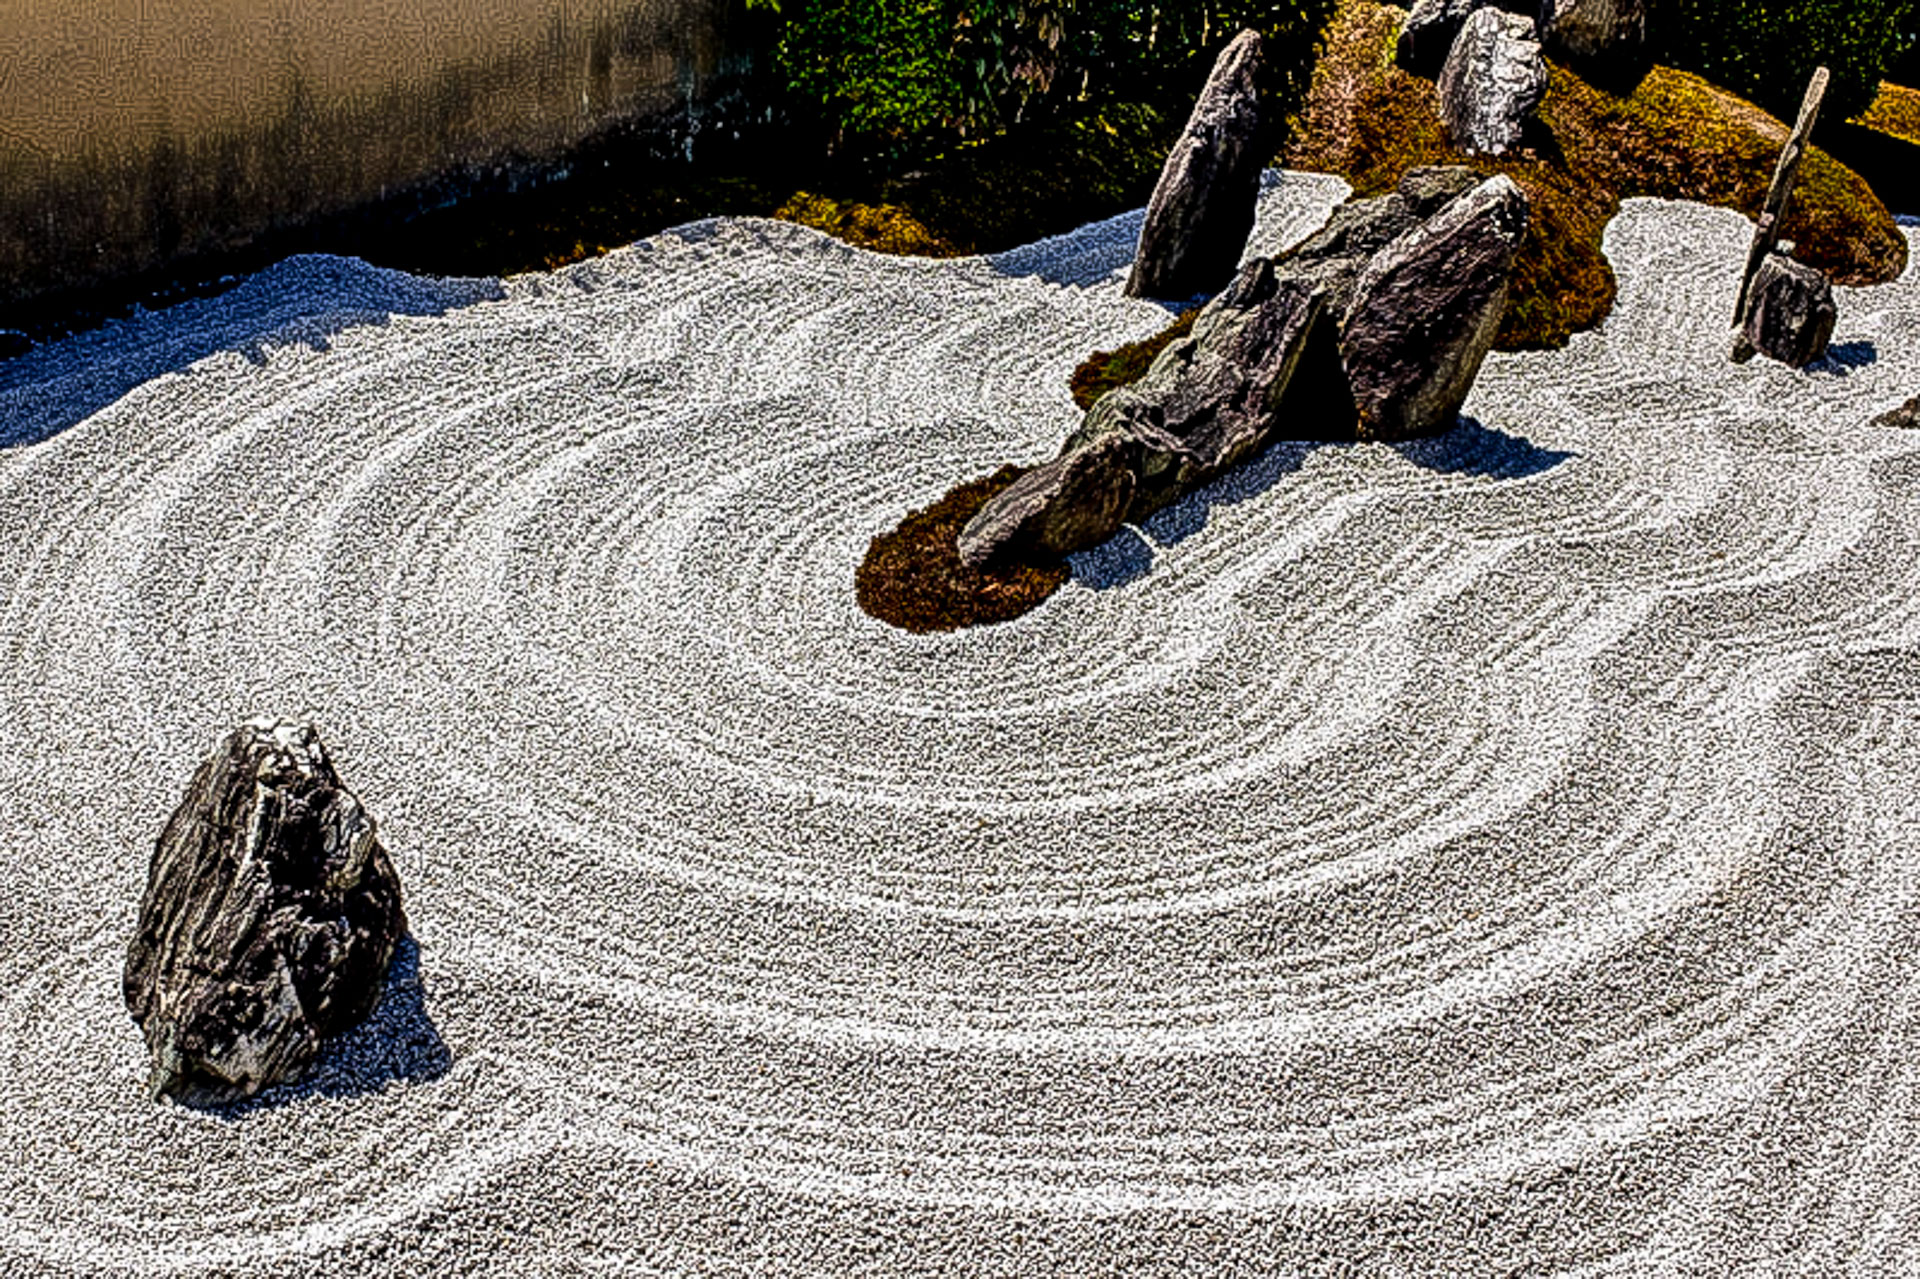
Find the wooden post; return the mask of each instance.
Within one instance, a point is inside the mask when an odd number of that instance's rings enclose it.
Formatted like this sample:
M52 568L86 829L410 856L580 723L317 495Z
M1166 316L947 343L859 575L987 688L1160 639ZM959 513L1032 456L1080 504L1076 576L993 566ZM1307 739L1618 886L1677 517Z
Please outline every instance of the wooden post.
M1816 120L1829 79L1828 69L1823 66L1816 69L1802 102L1796 122L1778 161L1747 257L1735 310L1732 359L1743 364L1756 353L1746 338L1745 328L1752 284L1759 269L1778 241L1792 187L1805 154L1810 134Z

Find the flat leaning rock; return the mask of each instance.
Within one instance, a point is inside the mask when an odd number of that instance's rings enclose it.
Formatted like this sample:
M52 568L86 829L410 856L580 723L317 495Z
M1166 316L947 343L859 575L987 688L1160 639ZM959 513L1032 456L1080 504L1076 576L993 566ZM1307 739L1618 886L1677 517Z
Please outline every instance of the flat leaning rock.
M397 877L363 805L343 788L312 725L254 720L230 733L199 768L157 841L123 977L123 998L141 1028L153 1061L148 1092L198 1106L244 1100L270 1085L297 1079L319 1053L324 1040L350 1028L372 1012L396 946L406 930Z
M1099 545L1118 531L1134 491L1136 447L1120 436L1111 435L1091 440L1022 475L988 503L962 529L956 542L960 560L976 570L1001 563L1045 561Z
M1401 237L1372 258L1360 277L1340 341L1340 351L1359 417L1359 433L1362 440L1399 441L1450 429L1493 342L1505 310L1514 257L1526 229L1529 209L1525 195L1507 176L1499 174L1444 206L1432 219Z
M1436 82L1440 113L1456 146L1470 154L1499 155L1518 147L1547 90L1548 74L1532 18L1493 8L1481 8L1464 22Z
M1219 55L1183 134L1171 150L1149 202L1134 263L1125 291L1131 297L1182 299L1219 290L1234 274L1254 224L1261 174L1266 158L1259 144L1262 134L1257 80L1262 52L1261 37L1253 30L1242 31Z

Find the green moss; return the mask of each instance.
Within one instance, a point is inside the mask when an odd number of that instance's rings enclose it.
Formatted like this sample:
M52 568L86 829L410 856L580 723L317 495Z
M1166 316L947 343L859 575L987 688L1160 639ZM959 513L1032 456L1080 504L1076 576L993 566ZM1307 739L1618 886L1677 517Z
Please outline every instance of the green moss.
M857 603L868 615L911 632L928 633L1011 620L1033 610L1063 584L1069 573L1064 564L1020 565L992 571L973 570L960 561L956 546L958 534L983 506L1025 472L1024 468L1005 466L990 476L961 485L933 504L910 513L897 529L875 538L856 574Z
M1155 359L1172 342L1190 333L1201 308L1192 308L1180 314L1170 326L1150 338L1124 345L1113 351L1097 350L1073 372L1070 378L1070 387L1075 403L1083 410L1089 409L1110 390L1138 381L1143 377Z

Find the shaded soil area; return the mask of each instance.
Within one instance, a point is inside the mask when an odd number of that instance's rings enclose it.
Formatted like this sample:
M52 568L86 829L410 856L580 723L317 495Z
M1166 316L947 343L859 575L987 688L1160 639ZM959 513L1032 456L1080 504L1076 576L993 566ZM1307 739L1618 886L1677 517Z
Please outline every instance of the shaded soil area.
M862 610L877 619L918 634L1012 620L1033 610L1068 579L1066 564L1017 565L991 571L974 570L960 561L955 543L962 528L990 500L1012 484L1027 469L1008 465L987 477L962 484L931 505L910 513L898 528L875 538L856 574L857 599Z

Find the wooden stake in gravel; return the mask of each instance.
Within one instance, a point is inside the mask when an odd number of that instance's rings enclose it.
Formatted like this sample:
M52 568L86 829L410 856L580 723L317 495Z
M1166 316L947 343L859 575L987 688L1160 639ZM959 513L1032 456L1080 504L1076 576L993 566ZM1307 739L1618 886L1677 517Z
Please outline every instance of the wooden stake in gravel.
M1823 66L1816 69L1802 102L1797 119L1776 167L1745 265L1735 311L1732 359L1742 364L1756 353L1744 334L1752 283L1758 270L1778 241L1780 227L1784 221L1788 200L1829 80L1829 70Z

